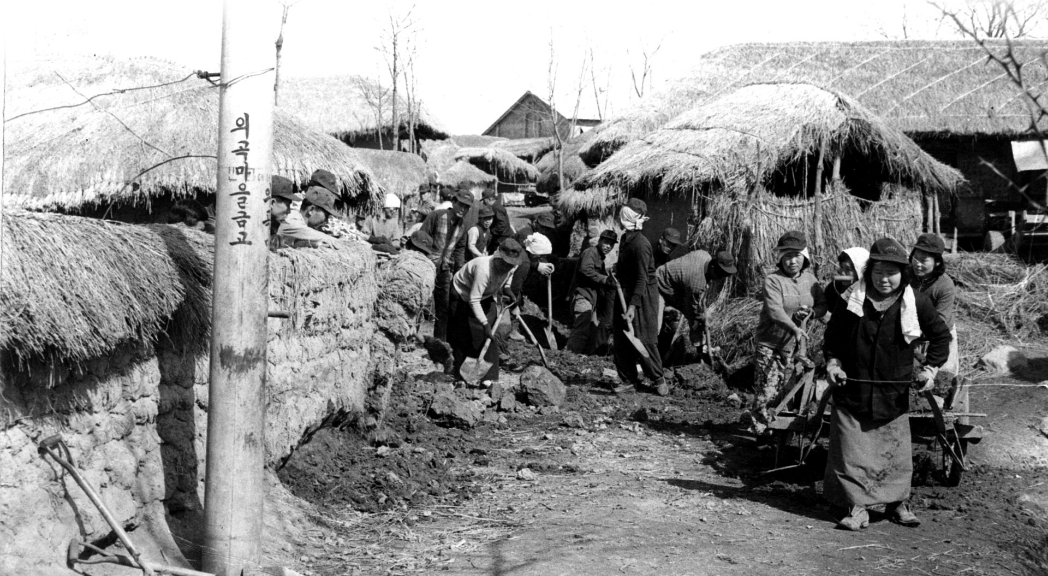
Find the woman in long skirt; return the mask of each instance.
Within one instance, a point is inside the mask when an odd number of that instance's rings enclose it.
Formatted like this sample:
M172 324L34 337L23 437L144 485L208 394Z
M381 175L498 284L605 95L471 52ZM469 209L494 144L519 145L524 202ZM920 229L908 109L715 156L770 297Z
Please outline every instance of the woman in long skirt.
M908 418L909 390L913 376L915 341L923 336L929 343L924 364L918 372L917 383L920 393L934 387L936 371L947 361L950 338L949 329L928 299L914 291L909 284L908 254L901 244L889 237L874 242L862 279L845 292L827 327L824 348L829 382L834 386L829 453L824 484L824 497L848 511L837 525L846 530L861 530L869 525L868 506L885 505L889 519L907 526L916 526L920 522L908 505L912 467L912 451Z

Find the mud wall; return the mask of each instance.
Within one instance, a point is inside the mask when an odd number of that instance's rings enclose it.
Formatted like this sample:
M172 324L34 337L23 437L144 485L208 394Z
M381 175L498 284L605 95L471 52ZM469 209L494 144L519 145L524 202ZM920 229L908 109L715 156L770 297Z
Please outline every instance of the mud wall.
M177 560L198 558L206 441L208 356L165 338L156 343L129 343L101 358L77 366L44 361L19 366L7 355L0 362L0 574L65 574L65 547L72 538L105 544L111 530L75 482L53 462L38 455L37 443L53 434L61 434L82 473L140 548ZM288 280L288 266L271 266L272 308L290 311L290 319L269 319L266 446L268 467L274 468L307 436L335 414L358 414L386 398L382 384L395 366L396 347L374 312L379 301L375 260L368 250L359 253L351 266L340 266L339 298L326 301L316 293L324 286ZM92 573L115 573L128 568L92 568Z

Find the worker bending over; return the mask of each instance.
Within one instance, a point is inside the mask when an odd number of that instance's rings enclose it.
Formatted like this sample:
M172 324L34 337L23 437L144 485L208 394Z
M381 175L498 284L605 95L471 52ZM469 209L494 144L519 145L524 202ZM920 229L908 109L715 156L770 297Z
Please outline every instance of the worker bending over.
M655 274L660 297L660 304L664 304L667 319L674 317L673 321L666 322L660 331L660 355L665 365L673 345L683 331L678 316L682 314L687 323L689 337L692 344L699 345L703 344L706 325L706 291L712 282L725 278L736 273L735 261L731 254L725 251L718 252L716 259L711 258L710 254L703 250L694 250L657 268Z
M581 253L569 292L572 296L573 327L567 342L567 350L583 354L599 354L606 349L611 331L611 325L616 295L614 277L607 273L605 259L617 242L617 236L613 230L604 230L599 234L597 245L588 247Z

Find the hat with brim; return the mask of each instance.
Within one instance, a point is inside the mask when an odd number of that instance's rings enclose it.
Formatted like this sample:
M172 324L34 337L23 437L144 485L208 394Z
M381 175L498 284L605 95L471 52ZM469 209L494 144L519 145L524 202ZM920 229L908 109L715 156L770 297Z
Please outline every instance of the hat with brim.
M614 231L609 229L601 232L599 236L598 241L605 241L609 242L614 246L617 242L617 236Z
M942 255L945 251L945 244L942 238L936 234L932 233L925 233L920 236L913 248L915 250L920 250L929 254L936 255Z
M338 211L335 204L338 199L336 195L326 188L319 186L312 186L306 190L305 201L322 209L330 215L337 215Z
M294 184L290 179L280 176L274 175L271 180L271 197L276 198L281 198L289 200L293 202L299 202L303 200L303 195L294 193Z
M719 268L725 273L730 275L735 274L737 270L733 256L728 251L719 251L715 256L714 261Z
M455 193L454 197L454 201L458 202L471 207L474 203L475 199L472 193L467 191L462 190Z
M673 228L666 228L662 235L662 239L668 243L678 247L681 243L682 245L681 234L677 229Z
M881 238L874 243L870 249L869 261L873 262L875 261L890 262L904 266L908 264L909 260L909 256L906 250L901 243L891 238Z
M494 219L494 212L492 208L488 206L482 206L478 213L478 219Z
M417 230L410 236L409 241L412 246L425 253L432 256L437 253L437 249L431 236L426 232L421 229Z
M801 252L807 248L806 238L803 232L797 231L788 231L780 237L776 246L776 250L781 254L785 254L791 252Z
M311 175L308 186L318 186L327 190L336 196L340 193L336 176L329 171L322 169L318 169Z
M522 246L513 238L505 238L500 243L495 256L512 266L516 266L520 264L524 257L524 251Z
M555 228L555 220L553 214L549 212L545 212L536 216L534 221L534 225L546 228Z

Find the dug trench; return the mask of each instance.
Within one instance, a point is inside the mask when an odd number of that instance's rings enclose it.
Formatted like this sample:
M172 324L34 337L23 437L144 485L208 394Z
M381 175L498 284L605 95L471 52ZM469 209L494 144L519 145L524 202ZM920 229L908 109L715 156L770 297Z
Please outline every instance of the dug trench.
M674 390L667 398L631 391L616 396L610 389L611 359L546 350L551 371L567 386L560 406L533 406L521 380L540 360L534 347L512 341L497 390L456 389L423 348L405 351L386 412L340 422L320 430L284 463L277 476L309 518L310 528L296 534L294 556L284 562L305 574L409 573L516 574L652 574L661 573L744 574L888 573L899 574L1045 574L1048 569L1047 477L1043 468L1005 469L979 465L978 447L970 454L975 465L956 487L941 486L937 474L923 474L911 504L924 523L915 529L894 525L875 512L871 528L859 534L834 530L834 510L821 498L823 451L817 448L804 468L769 475L762 473L774 466L774 450L757 447L738 422L748 397L700 363L674 368ZM1004 388L999 394L1029 394L1028 405L1044 399L1037 390ZM458 410L437 407L448 394L460 400ZM917 445L917 457L932 460L942 455Z

